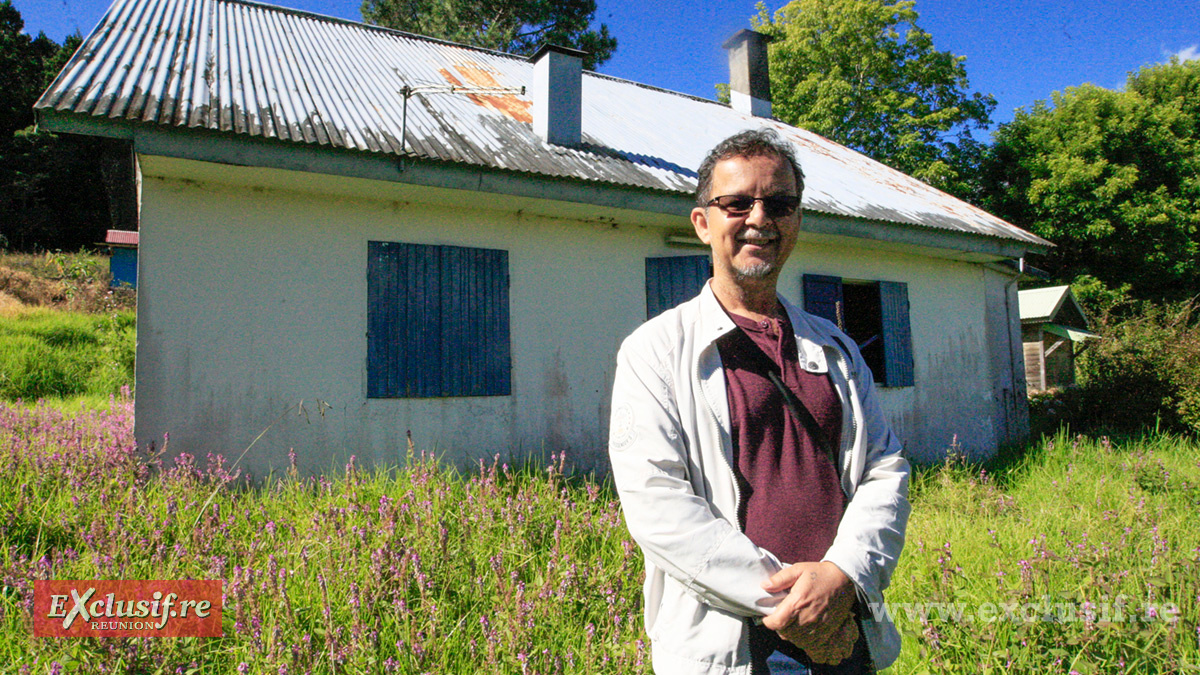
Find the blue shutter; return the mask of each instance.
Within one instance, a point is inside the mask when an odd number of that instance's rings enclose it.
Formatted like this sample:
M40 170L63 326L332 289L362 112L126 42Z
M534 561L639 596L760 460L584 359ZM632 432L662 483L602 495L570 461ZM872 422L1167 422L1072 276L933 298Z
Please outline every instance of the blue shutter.
M647 318L651 318L698 295L705 283L712 275L711 258L706 255L700 256L682 256L646 258L646 296Z
M898 282L879 282L879 286L885 358L885 385L891 387L914 386L912 345L907 284Z
M368 397L429 397L507 395L511 390L511 357L509 328L508 267L507 251L500 250L379 242L368 242Z
M840 328L845 329L843 306L842 282L841 277L804 274L803 279L803 298L805 311L809 313L826 319L834 323Z

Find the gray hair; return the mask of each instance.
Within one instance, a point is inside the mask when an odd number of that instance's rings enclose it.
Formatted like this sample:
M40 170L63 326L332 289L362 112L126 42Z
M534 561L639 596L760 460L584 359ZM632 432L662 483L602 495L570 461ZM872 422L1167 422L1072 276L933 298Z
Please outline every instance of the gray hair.
M790 165L793 171L797 188L797 196L801 196L804 188L804 174L796 158L791 144L784 140L775 130L767 128L745 130L727 138L716 145L708 154L699 167L696 197L698 206L705 207L711 196L712 173L717 163L731 158L740 157L744 158L766 156L774 156Z

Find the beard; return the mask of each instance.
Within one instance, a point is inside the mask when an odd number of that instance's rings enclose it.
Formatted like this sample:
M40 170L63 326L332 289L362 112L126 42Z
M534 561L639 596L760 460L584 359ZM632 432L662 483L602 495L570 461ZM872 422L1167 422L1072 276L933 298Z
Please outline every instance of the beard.
M733 267L733 271L736 279L740 281L749 280L760 280L769 277L775 270L775 264L768 262L761 262L747 267Z

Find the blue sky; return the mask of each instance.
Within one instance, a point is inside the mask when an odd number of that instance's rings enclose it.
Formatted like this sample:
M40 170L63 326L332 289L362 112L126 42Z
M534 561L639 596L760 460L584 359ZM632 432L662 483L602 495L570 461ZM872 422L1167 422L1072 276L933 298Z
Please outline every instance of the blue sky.
M920 25L932 35L936 47L965 57L972 90L993 94L999 103L993 117L997 123L1010 120L1015 109L1049 97L1051 92L1087 82L1110 88L1122 87L1127 73L1140 67L1165 61L1173 54L1200 59L1200 0L1021 0L994 2L975 0L917 0ZM600 72L712 99L715 83L727 80L726 61L720 44L737 29L749 27L749 17L756 14L755 0L637 0L597 0L596 20L607 24L620 43L615 56L600 68ZM109 5L109 0L12 0L25 19L26 31L34 35L41 30L57 42L76 30L86 35L98 22ZM277 4L353 20L360 19L358 0L273 0ZM768 4L772 10L782 3Z

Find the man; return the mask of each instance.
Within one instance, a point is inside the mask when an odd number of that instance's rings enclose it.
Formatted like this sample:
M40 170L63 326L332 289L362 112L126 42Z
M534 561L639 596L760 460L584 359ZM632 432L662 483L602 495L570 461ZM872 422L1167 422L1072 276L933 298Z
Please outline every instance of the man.
M776 294L777 281L798 237L803 176L790 146L771 130L751 130L728 138L712 150L699 169L697 206L690 215L698 237L712 249L713 276L699 296L647 322L625 340L617 357L609 454L627 525L646 556L645 617L656 673L862 673L890 665L899 653L899 636L879 604L902 548L909 507L907 500L908 463L879 409L870 372L853 342L828 321L808 315Z

